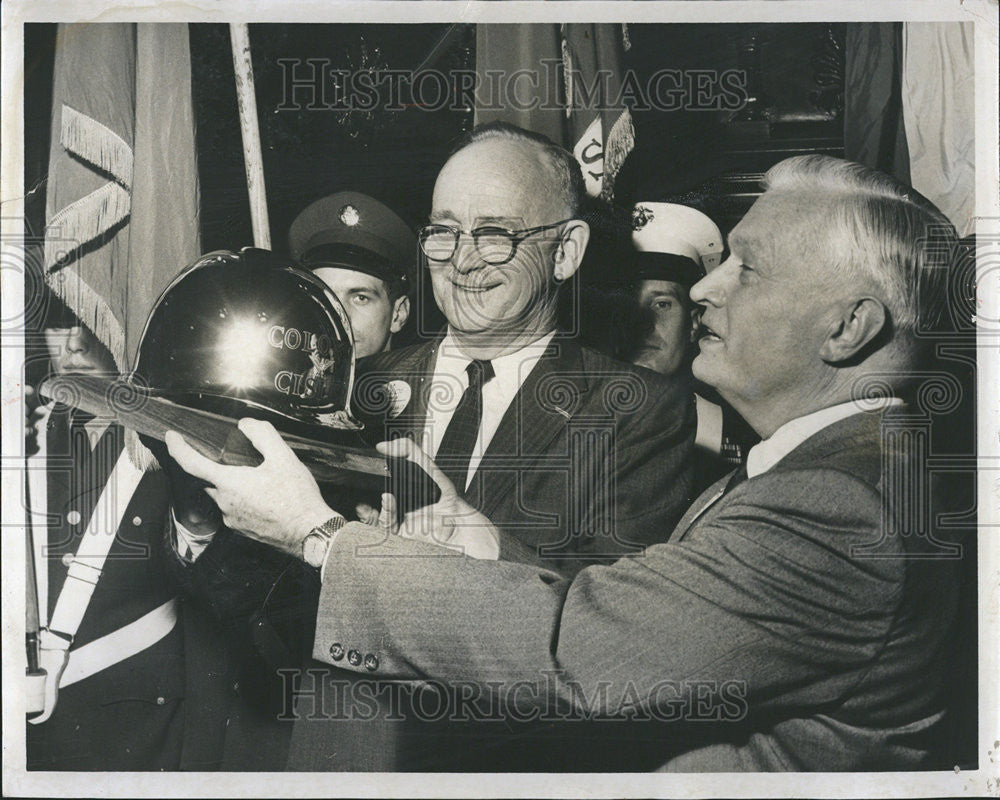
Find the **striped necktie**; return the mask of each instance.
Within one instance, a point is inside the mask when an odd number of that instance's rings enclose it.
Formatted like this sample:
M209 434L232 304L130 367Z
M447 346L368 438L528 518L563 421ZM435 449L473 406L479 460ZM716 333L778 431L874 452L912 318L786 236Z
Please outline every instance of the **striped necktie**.
M477 441L482 419L482 386L496 375L490 361L472 360L466 368L469 380L468 386L462 396L446 429L435 457L435 462L452 482L460 494L465 491L468 475L468 469L472 451Z

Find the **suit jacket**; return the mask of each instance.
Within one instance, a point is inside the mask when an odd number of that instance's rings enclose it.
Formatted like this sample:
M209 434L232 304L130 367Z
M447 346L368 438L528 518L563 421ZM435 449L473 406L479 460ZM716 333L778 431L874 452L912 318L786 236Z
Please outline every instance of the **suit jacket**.
M501 422L463 496L500 529L501 559L545 566L568 576L593 563L609 563L622 554L641 552L645 546L662 540L690 502L693 485L694 398L690 383L612 360L557 337L527 376ZM548 765L552 731L531 721L521 725L476 723L452 719L422 721L413 709L423 695L378 679L372 672L361 680L350 680L345 673L316 671L305 685L326 697L343 696L337 718L311 723L307 712L316 706L312 691L302 693L308 699L292 737L289 768L299 770L426 770L507 769L511 763ZM438 390L432 379L441 338L421 345L381 354L359 362L352 407L374 441L403 434L421 442L428 408ZM407 402L394 405L402 381L409 389Z
M359 524L344 528L333 543L325 568L313 655L348 670L365 671L343 659L343 650L371 654L382 677L479 686L481 696L500 694L506 715L569 720L608 716L603 750L582 748L551 769L721 771L770 770L850 770L940 768L945 679L951 666L961 547L940 558L943 546L907 527L916 518L905 502L915 461L904 445L920 437L882 435L875 415L854 415L813 435L768 471L725 492L721 481L694 504L666 543L649 547L644 555L582 570L572 581L538 566L447 557L427 544L382 535Z
M544 565L570 576L591 563L608 562L663 539L693 499L694 479L692 456L696 425L693 392L689 379L670 379L645 369L618 362L557 336L525 379L491 441L463 497L501 530L501 559ZM424 344L372 356L359 364L352 407L374 439L406 435L421 443L429 403L433 403L437 390L432 380L440 338ZM409 385L409 401L397 416L392 417L390 383Z
M181 603L174 630L148 648L60 690L55 714L43 724L26 726L27 768L53 770L205 770L218 766L226 718L226 691L232 687L223 653L217 652L211 636ZM169 575L161 543L168 520L169 499L164 474L152 471L144 476L129 500L101 576L75 638L74 650L133 622L177 594ZM68 411L58 408L47 419L47 509L53 520L48 532L48 558L37 566L48 570L48 612L50 618L68 571L62 557L75 553L124 445L124 430L111 424L92 450L83 427L71 425Z

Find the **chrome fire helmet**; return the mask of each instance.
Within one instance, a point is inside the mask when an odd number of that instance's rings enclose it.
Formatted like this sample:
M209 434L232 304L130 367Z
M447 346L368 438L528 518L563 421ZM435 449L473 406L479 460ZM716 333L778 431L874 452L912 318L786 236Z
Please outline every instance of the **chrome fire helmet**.
M132 380L146 387L149 393L189 407L233 417L251 416L270 420L279 429L307 436L339 415L348 414L354 367L354 349L349 320L334 293L312 274L293 266L294 262L266 250L246 248L237 253L218 251L202 256L175 278L156 302L142 334Z

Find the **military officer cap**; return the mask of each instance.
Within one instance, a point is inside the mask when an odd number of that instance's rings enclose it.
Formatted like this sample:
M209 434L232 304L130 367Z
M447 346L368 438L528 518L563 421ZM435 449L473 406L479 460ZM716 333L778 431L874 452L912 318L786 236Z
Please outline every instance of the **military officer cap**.
M639 202L632 209L632 244L635 251L633 255L632 272L635 279L673 281L689 287L720 263L724 247L724 240L720 230L708 216L694 208L674 203Z
M317 200L301 212L292 223L289 235L290 253L308 270L324 267L342 268L370 274L387 282L401 281L408 283L411 270L416 258L417 248L416 237L408 225L386 205L362 193L351 191L343 191Z

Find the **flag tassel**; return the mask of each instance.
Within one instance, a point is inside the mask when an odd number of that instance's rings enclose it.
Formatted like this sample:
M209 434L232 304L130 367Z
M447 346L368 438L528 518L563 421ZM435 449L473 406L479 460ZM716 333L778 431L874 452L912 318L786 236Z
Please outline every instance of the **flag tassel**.
M94 119L79 112L63 103L61 119L61 143L65 149L95 166L111 176L127 190L132 187L133 153L131 146L109 128Z

